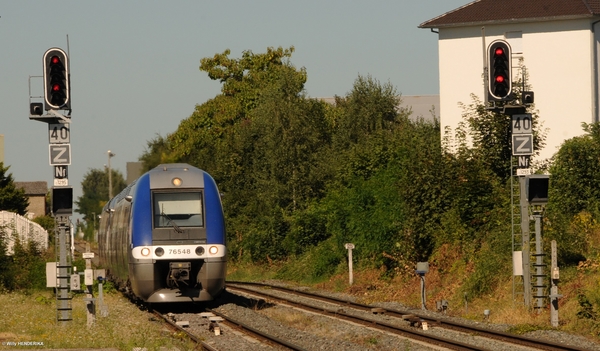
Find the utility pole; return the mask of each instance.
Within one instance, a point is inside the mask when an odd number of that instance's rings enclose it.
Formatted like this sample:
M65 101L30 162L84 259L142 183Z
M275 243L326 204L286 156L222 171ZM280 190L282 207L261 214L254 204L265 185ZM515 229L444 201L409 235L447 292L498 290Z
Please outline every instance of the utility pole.
M109 150L107 151L108 157L108 200L112 199L113 195L112 194L112 178L111 163L111 158L117 155L113 153Z

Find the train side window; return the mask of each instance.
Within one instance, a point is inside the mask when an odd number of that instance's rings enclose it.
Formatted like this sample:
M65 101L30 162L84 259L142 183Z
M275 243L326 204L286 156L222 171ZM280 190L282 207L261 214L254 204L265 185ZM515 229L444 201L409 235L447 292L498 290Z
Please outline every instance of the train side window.
M154 228L174 227L176 229L179 227L201 227L204 225L203 216L202 192L177 192L175 193L154 193L153 200Z

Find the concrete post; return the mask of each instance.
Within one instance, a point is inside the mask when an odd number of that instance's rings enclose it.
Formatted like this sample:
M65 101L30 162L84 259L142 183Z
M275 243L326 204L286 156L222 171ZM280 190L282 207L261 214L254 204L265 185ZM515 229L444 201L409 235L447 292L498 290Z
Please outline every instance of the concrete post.
M355 247L353 243L347 243L346 242L345 247L348 251L348 255L349 275L349 285L352 285L353 283L353 260L352 251Z
M91 260L93 258L94 254L90 252L90 244L86 242L86 253L83 255L86 261L86 266L84 278L84 282L86 287L86 296L83 300L86 301L87 328L93 326L95 322L95 300L93 297L93 272Z
M559 269L557 265L557 244L555 240L551 240L551 292L550 296L551 308L551 324L554 328L559 326L558 303L558 299L563 296L558 294L558 289L557 285L559 278Z
M524 303L527 308L531 308L531 285L530 262L530 232L529 225L530 227L529 214L529 204L527 196L526 181L526 177L523 176L519 177L520 189L521 224L522 238L522 253L523 275L524 297Z

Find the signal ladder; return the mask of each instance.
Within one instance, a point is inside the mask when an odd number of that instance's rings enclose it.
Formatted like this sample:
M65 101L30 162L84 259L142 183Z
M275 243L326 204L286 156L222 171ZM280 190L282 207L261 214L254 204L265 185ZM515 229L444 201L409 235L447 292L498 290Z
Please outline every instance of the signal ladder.
M526 249L523 245L523 234L521 226L521 212L520 199L521 193L519 177L516 174L517 164L517 158L513 157L511 164L511 222L512 246L513 254L518 253L529 252L529 257L528 262L535 262L530 265L528 272L534 272L525 277L526 271L521 275L515 275L514 272L512 277L513 301L516 301L517 295L524 295L523 298L526 301L525 295L530 296L536 299L535 307L539 312L544 305L544 300L548 298L548 285L546 281L548 277L544 272L544 269L547 265L544 261L543 245L541 235L541 218L542 220L541 206L529 207L527 215L530 219L532 214L535 220L535 239L528 235L529 238ZM535 294L532 296L530 290L526 295L525 288L526 285L535 289ZM530 247L535 246L535 253L531 253ZM522 262L513 258L513 264ZM514 267L516 271L521 271L521 267ZM524 279L528 279L530 284L525 284Z
M71 256L67 251L71 246L70 235L66 234L69 227L67 221L68 217L56 217L55 236L56 270L56 296L57 318L57 322L66 322L72 320L72 297L70 291L70 285L69 280L71 275L72 265Z

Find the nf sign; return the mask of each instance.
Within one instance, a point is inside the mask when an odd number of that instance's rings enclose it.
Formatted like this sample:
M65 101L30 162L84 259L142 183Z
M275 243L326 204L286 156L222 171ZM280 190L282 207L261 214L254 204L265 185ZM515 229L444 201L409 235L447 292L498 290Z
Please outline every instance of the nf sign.
M62 166L54 166L54 186L68 186L68 166L64 165L65 166L61 165Z

